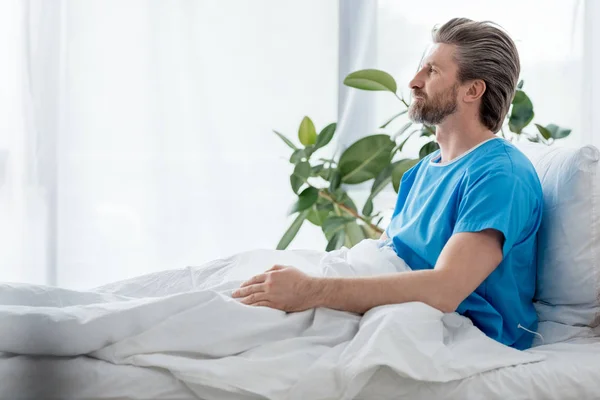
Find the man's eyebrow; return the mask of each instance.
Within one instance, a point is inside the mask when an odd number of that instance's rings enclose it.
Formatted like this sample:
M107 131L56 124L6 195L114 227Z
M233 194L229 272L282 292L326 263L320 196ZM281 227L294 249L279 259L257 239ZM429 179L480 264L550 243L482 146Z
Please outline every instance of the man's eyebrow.
M428 62L421 62L420 65L419 69L423 68L424 67L433 67L437 68L441 70L440 66L434 62L430 61L426 61Z

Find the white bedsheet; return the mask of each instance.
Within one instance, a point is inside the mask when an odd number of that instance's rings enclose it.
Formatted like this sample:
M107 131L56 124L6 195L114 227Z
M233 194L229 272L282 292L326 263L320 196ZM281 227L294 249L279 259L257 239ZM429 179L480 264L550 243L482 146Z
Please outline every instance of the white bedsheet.
M358 396L356 400L391 400L406 399L417 400L442 399L529 400L600 400L600 337L599 337L535 347L527 352L545 355L546 359L541 362L507 367L475 375L465 379L443 383L435 382L427 383L403 380L387 368L383 368L375 373L373 378Z
M502 368L475 375L462 380L440 383L432 383L404 380L387 367L380 368L357 396L355 400L385 400L474 399L497 400L514 399L541 400L600 399L600 342L599 338L542 346L530 351L543 353L547 358L541 362ZM218 398L224 400L237 400L236 395L206 387L196 387L196 394L166 371L155 369L112 364L84 356L72 358L20 356L0 356L0 399L97 399L171 399L175 400Z
M419 382L402 379L388 367L380 368L357 396L355 400L446 399L474 399L497 400L514 399L541 400L600 399L600 337L538 347L530 351L543 353L547 358L541 362L502 368L475 375L462 380L440 383ZM236 395L206 387L196 386L194 393L169 373L161 370L113 364L83 356L74 358L19 356L0 356L0 399L97 399L171 399L176 400L218 398L224 400L237 400Z
M134 399L139 400L156 399L173 400L196 399L196 395L168 371L151 368L144 368L127 365L116 365L103 361L83 356L77 357L56 357L12 356L0 356L0 400L33 399L71 399L75 400L90 399Z
M243 253L196 268L167 271L109 285L90 292L79 292L33 285L4 284L0 293L0 350L18 354L71 356L84 354L113 363L167 369L204 399L224 397L207 395L207 388L230 392L237 398L301 399L352 398L358 394L379 367L386 366L401 380L428 382L445 382L465 378L497 368L544 360L543 354L513 350L486 337L467 319L456 314L444 314L422 303L411 303L378 307L362 316L323 308L290 314L269 308L244 306L229 295L243 281L275 264L293 265L310 274L331 276L370 275L403 271L408 267L388 248L380 248L380 241L366 240L350 250L345 248L334 252L260 250Z

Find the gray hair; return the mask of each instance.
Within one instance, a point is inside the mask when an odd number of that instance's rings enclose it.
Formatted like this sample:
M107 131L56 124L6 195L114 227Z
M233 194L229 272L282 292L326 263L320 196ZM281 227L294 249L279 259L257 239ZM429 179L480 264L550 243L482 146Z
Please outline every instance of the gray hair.
M487 21L479 22L464 18L454 18L439 27L434 28L432 33L433 43L456 45L457 49L455 60L458 65L458 80L461 84L467 81L479 79L486 83L486 90L482 97L480 112L480 119L483 125L495 133L499 131L508 112L515 93L520 71L520 64L518 52L512 39L494 23Z

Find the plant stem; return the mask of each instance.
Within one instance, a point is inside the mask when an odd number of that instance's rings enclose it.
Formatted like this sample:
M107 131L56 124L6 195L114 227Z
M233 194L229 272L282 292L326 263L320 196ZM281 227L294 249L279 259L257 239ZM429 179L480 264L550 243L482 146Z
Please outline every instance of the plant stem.
M333 159L319 158L320 161L329 162L331 164L336 164L337 166L337 162L334 160Z
M327 193L323 191L319 191L319 196L320 196L328 200L341 209L347 213L358 219L359 219L369 226L372 229L381 235L383 232L383 230L377 226L373 224L350 208L343 204L337 201Z
M409 106L407 102L402 98L400 97L395 93L394 94L408 109L409 107Z

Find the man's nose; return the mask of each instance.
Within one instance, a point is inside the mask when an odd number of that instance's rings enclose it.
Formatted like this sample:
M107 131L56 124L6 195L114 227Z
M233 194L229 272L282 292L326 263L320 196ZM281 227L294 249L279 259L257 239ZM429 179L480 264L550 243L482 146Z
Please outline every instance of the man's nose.
M423 88L424 86L424 80L420 78L419 74L417 74L409 83L409 88L412 90L419 89L419 90Z

